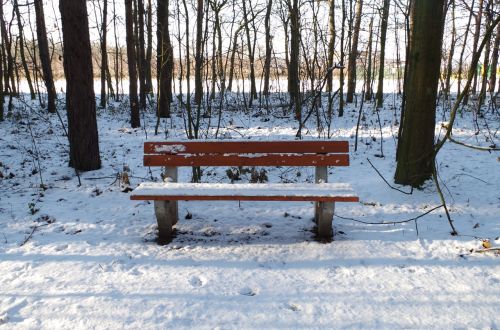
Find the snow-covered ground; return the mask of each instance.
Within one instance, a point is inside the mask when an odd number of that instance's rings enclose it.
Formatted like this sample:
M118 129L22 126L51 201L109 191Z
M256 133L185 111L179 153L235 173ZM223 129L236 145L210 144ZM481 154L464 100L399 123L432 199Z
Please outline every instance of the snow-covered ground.
M381 134L372 103L365 104L358 151L354 153L354 136L358 110L349 107L343 118L335 117L332 129L334 139L349 140L351 147L351 167L331 168L329 182L350 183L361 199L360 203L337 203L333 243L321 243L314 239L313 204L308 202L180 202L180 220L172 243L163 246L156 243L156 223L151 202L129 200L129 194L122 191L117 175L127 169L132 188L145 181L159 180L161 170L142 166L143 141L151 140L184 138L183 118L177 114L161 127L162 136L154 136L154 114L144 114L145 128L129 129L126 106L115 105L99 112L98 119L102 169L81 174L81 187L73 170L67 166L67 141L57 117L25 110L20 103L13 116L0 124L0 267L0 329L60 329L271 328L500 328L500 257L493 252L481 253L484 238L494 247L500 247L500 153L481 152L450 144L441 151L438 162L445 195L459 236L452 237L443 209L438 209L415 221L393 225L368 225L341 218L352 218L368 222L397 221L413 218L439 205L440 201L432 182L408 195L390 188L369 164L368 159L390 183L394 174L397 127L391 95L381 113L384 158L380 157ZM282 118L282 109L276 115L236 112L224 113L220 135L227 139L293 139L298 126L292 118ZM456 123L455 137L470 143L486 145L498 140L499 118L489 114L478 120L478 132L471 114L465 113ZM266 168L270 182L312 182L314 173L313 168ZM204 168L203 182L229 182L225 168ZM315 119L311 117L303 134L306 139L318 138ZM189 182L191 169L181 168L180 181ZM436 126L437 135L442 134L440 121ZM48 189L40 190L41 177Z

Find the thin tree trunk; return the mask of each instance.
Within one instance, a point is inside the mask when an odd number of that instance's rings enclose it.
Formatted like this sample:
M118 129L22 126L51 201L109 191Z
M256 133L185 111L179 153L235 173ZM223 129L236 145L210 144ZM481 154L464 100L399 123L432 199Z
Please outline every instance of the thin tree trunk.
M290 26L291 38L290 42L291 46L290 53L290 61L288 73L290 101L295 113L295 119L299 121L299 125L301 125L302 116L300 90L300 66L299 62L300 54L300 28L299 9L298 0L292 0L292 5L290 9Z
M388 20L390 5L390 0L384 0L382 12L381 25L380 50L379 70L378 75L378 83L377 87L376 100L377 108L383 108L383 90L385 67L385 51L387 35Z
M327 67L328 65L327 83L326 92L332 92L333 87L333 70L330 69L333 67L336 34L335 27L335 0L329 0L329 33L328 52Z
M106 81L107 83L106 77L108 64L107 57L107 4L108 0L104 0L103 8L103 12L101 30L101 39L102 37L101 44L101 90L100 107L105 109L106 105Z
M492 56L491 67L491 73L489 83L489 87L488 91L491 93L494 93L496 85L496 81L497 75L496 75L498 63L499 56L500 36L500 25L498 25L497 28L496 35L494 43Z
M66 92L66 104L68 120L68 135L70 147L70 163L75 169L84 171L100 169L101 163L99 153L98 133L97 128L95 96L93 86L92 58L89 31L87 8L85 0L59 0L59 6L61 15L64 50L64 69L67 87Z
M266 32L265 37L265 52L264 75L264 82L263 93L265 96L269 96L270 78L271 64L272 54L271 31L270 21L271 17L271 11L273 3L273 0L268 0L267 5L265 19L265 28Z
M169 25L169 0L158 0L157 17L157 66L158 88L158 106L157 115L162 118L170 118L170 105L172 101L172 81L174 65L173 58L173 49L170 38Z
M48 113L56 113L56 102L57 98L56 93L51 65L51 61L49 51L45 21L45 17L43 7L43 0L34 0L35 11L36 17L37 35L40 58L41 63L42 67L43 77L45 84L48 96Z
M194 97L196 104L200 105L202 101L203 91L202 79L203 59L203 51L202 47L203 39L203 15L204 11L203 2L205 0L197 0L197 11L196 34L196 38L195 61L195 97Z
M145 92L153 96L152 72L151 66L152 58L152 42L153 38L152 27L152 23L153 17L151 0L148 0L147 11L147 38L146 61L146 88Z
M247 1L242 1L243 15L244 16L245 30L247 42L248 56L249 60L250 72L250 105L252 100L257 98L256 84L255 77L255 65L254 50L252 46L252 42L250 34L249 17L249 13L246 7ZM251 0L247 3L252 6ZM253 22L254 17L252 17Z
M148 64L146 57L146 53L145 46L146 48L145 33L145 24L144 19L145 13L144 4L144 0L137 0L137 11L138 33L138 42L139 56L138 61L140 62L138 66L139 80L139 89L140 105L142 109L146 109L146 72Z
M363 5L363 0L357 0L355 22L352 36L351 51L349 55L348 64L348 82L346 100L347 103L352 103L354 99L354 95L356 87L356 63L358 52L358 48L359 34L361 22L362 9Z
M373 37L372 39L373 33L373 23L374 19L372 15L369 26L369 30L368 51L367 60L368 62L365 77L366 75L365 86L366 86L365 91L365 99L366 101L370 101L372 99L373 95L372 87L371 83L372 77L372 47Z
M29 87L30 95L32 100L36 100L36 95L34 89L31 77L30 71L27 64L25 53L25 45L22 19L19 8L18 1L14 0L14 9L16 14L18 30L19 46L20 55L21 59L21 63L24 70L24 75Z
M453 60L456 43L456 24L455 19L456 21L455 12L455 2L456 1L452 0L451 4L452 8L452 29L451 42L450 49L448 55L447 67L446 72L445 89L444 94L445 92L445 99L446 101L449 97L451 89L451 78L453 71Z
M126 33L127 55L128 66L129 76L129 96L131 112L131 124L132 128L140 127L140 122L139 105L137 93L137 71L136 67L137 59L136 60L134 29L133 11L132 0L125 0ZM64 1L66 0L59 0Z

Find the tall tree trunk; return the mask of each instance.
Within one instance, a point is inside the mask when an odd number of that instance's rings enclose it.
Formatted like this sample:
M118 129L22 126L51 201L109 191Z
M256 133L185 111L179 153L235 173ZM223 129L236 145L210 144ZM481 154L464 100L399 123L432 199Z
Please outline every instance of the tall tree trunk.
M145 26L144 19L145 13L144 4L144 0L137 0L138 30L139 33L138 38L139 59L138 60L140 63L138 67L139 69L139 88L140 104L141 108L146 109L146 72L148 64L146 57L146 53L145 46L146 48L145 35Z
M271 11L273 3L273 0L268 0L267 5L265 19L265 28L266 32L265 37L265 52L264 75L264 81L263 94L267 96L269 95L270 77L271 65L272 53L271 30L270 22L271 16Z
M396 183L418 187L432 176L434 165L434 140L436 105L437 90L439 81L442 41L444 26L444 0L413 0L411 16L412 21L407 79L405 86L405 92L406 100L404 117L400 129L402 130L398 144L397 166L395 176Z
M348 82L346 100L347 103L353 103L354 95L356 87L356 63L358 52L359 30L360 32L361 18L362 14L363 0L357 0L356 13L354 27L352 35L351 50L348 61Z
M101 82L101 88L100 107L105 109L106 105L106 81L107 83L106 77L108 64L107 57L107 4L108 0L104 0L103 9L102 23L101 28Z
M172 79L174 66L173 57L173 48L171 44L169 28L169 0L158 0L157 17L157 66L158 88L158 106L157 115L162 118L170 117L170 104L172 101Z
M99 153L98 133L97 128L95 96L93 86L92 58L89 31L87 8L85 0L59 0L59 7L62 20L64 69L66 81L66 102L68 121L68 135L70 147L70 163L75 169L84 171L100 169L101 163Z
M491 67L491 73L489 83L489 87L488 91L491 93L494 93L496 84L496 80L497 76L496 74L497 70L499 56L500 40L500 23L497 27L496 35L494 43L492 56Z
M299 7L298 0L292 0L292 5L290 9L290 30L291 34L290 47L290 61L288 73L290 101L295 113L295 118L301 125L302 116L300 90L300 66L299 62L300 54L300 28Z
M344 68L345 64L345 52L344 48L345 44L345 34L346 12L346 0L342 0L342 24L340 45L341 51L340 55L340 59L342 66L340 72L339 81L340 85L339 90L339 117L342 117L344 113L344 96L345 74Z
M36 99L36 95L34 89L31 77L31 74L27 64L25 53L25 45L23 27L22 17L20 13L18 2L17 0L14 0L14 9L16 14L18 30L19 46L20 55L21 59L21 63L24 71L24 75L29 87L31 99L34 100Z
M139 102L137 92L137 70L136 66L137 60L136 55L134 25L132 0L125 0L126 36L128 69L129 73L129 96L131 112L131 127L133 128L140 127L140 123ZM59 0L64 1L66 0Z
M453 60L456 43L456 27L455 6L455 2L456 1L452 0L451 4L452 8L452 30L450 50L449 49L448 57L445 80L445 92L444 90L445 97L446 101L449 97L451 89L451 78L453 71Z
M246 7L247 1L243 1L242 4L245 27L245 30L247 42L248 55L249 59L250 71L250 105L253 99L257 98L256 84L255 77L255 64L254 49L252 46L252 42L250 34L249 13ZM252 5L251 1L247 2L251 7ZM251 17L252 21L253 21L254 17Z
M463 68L463 61L467 43L470 27L473 15L473 10L471 9L470 11L467 25L465 29L465 34L463 40L463 44L459 60L457 82L458 80L457 87L457 95L461 93L461 84ZM474 6L475 0L472 0L471 7L472 9ZM466 97L464 100L464 103L467 103Z
M44 11L43 6L43 0L34 0L36 19L38 45L43 76L47 92L48 98L48 113L56 113L56 103L57 97L53 78L53 74L51 66L51 62L48 43L47 36Z
M484 101L486 97L486 93L488 81L489 63L491 48L491 44L493 40L490 39L486 44L484 52L484 57L482 67L482 78L480 91L478 101L479 105L477 111L479 112ZM491 11L490 2L488 2L485 11L486 15L486 19L485 30L489 29L490 26L493 19L493 15Z
M335 0L329 0L329 34L327 66L328 66L327 71L328 69L327 78L327 83L326 92L332 92L333 80L333 72L332 68L334 64L333 61L334 61L335 41L336 37L335 24Z
M383 91L385 64L385 50L387 35L388 20L390 5L390 0L384 0L382 12L381 25L380 48L379 73L378 71L378 81L376 97L376 103L378 108L383 107Z
M203 2L205 0L197 0L197 11L196 34L196 38L195 61L195 97L194 97L196 104L200 105L202 101L203 91L202 79L203 59L203 48L202 50L203 42L203 15L204 11Z
M152 72L151 66L152 58L152 42L153 38L152 29L152 23L153 17L151 0L148 0L147 11L147 38L146 61L146 92L152 96L153 96Z
M366 101L370 101L372 99L373 95L372 87L371 83L372 77L372 49L373 37L372 39L373 33L373 23L374 19L372 15L369 26L368 54L367 55L367 65L365 77L366 77L365 84L365 99Z
M121 62L120 58L121 48L119 45L118 41L117 20L116 4L116 0L113 0L113 25L115 44L114 70L115 76L116 92L115 97L115 101L119 101L120 97L119 96L120 87L119 84L121 76L121 72L120 68Z
M483 8L484 0L479 0L479 6L477 15L475 17L475 28L472 55L476 54L478 46L481 31L481 27L483 12ZM475 95L477 90L477 85L478 73L476 69L475 73L476 72L473 78L472 90L472 94ZM472 12L473 11L473 7L471 7Z

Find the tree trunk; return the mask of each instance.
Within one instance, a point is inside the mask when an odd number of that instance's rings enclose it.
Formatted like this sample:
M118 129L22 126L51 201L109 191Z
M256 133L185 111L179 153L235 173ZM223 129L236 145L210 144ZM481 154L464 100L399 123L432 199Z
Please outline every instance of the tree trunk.
M249 13L246 7L246 3L247 1L243 1L242 4L244 20L245 31L246 33L247 45L249 61L250 71L250 105L253 99L257 98L256 84L255 77L255 63L254 50L252 44L250 33L249 18ZM253 5L249 0L248 2L251 7ZM252 21L254 18L252 16Z
M484 0L479 0L479 6L477 15L475 17L475 28L472 55L476 54L478 46L481 30L481 25L483 13L483 8ZM477 85L478 73L476 69L473 79L472 90L472 94L475 95L477 90ZM472 12L473 11L473 7L471 7Z
M329 0L329 35L328 52L327 67L328 65L327 83L326 92L332 92L333 80L333 72L332 68L334 64L333 61L334 61L335 41L336 37L335 26L335 0Z
M162 118L166 118L170 117L170 104L172 101L172 79L174 66L173 57L173 48L170 41L169 24L169 0L158 0L157 17L157 66L158 88L158 108L157 115Z
M37 35L40 58L42 67L43 77L45 84L48 96L48 113L56 113L56 103L57 97L54 83L50 56L46 29L44 12L43 7L43 0L35 0L34 2L36 18Z
M146 44L145 39L145 29L144 16L145 12L144 7L144 0L137 0L138 31L139 33L138 38L139 58L138 60L140 63L138 67L139 69L139 88L140 104L141 108L146 109L146 72L148 64L146 57L146 52L145 48Z
M401 137L398 142L397 165L395 176L396 183L418 187L432 176L434 164L434 140L436 105L436 101L440 70L441 53L444 24L444 0L413 0L411 16L412 21L407 79L405 86L405 92L406 100L404 117L401 127Z
M500 36L500 23L497 27L496 35L493 49L491 65L491 73L489 83L489 87L488 91L491 93L494 93L496 84L496 80L497 76L496 74L497 70L499 56Z
M451 7L452 5L452 30L450 50L449 49L448 58L445 79L445 92L444 90L445 97L446 101L449 97L451 89L451 78L453 71L453 60L456 43L456 28L455 19L456 21L455 12L455 2L456 1L452 0Z
M26 81L27 81L30 92L31 99L34 100L36 99L36 96L31 78L30 71L27 64L25 53L25 47L23 27L22 19L19 9L18 0L13 0L14 9L16 14L18 30L19 46L20 55L21 59L21 63L23 68Z
M379 70L378 75L378 83L376 96L376 100L377 108L383 107L383 85L384 81L385 61L385 50L387 35L388 20L390 5L390 0L384 0L382 12L381 25L380 50Z
M371 83L372 77L372 48L373 38L372 40L373 32L373 23L374 19L372 15L369 26L368 54L366 59L367 63L365 84L365 99L366 101L370 101L372 99L373 95L372 87Z
M197 11L196 34L196 38L195 61L195 97L194 97L196 104L201 104L202 100L203 92L202 78L203 60L203 51L202 47L203 39L203 14L204 10L203 5L204 0L197 0Z
M145 92L153 96L152 72L151 66L152 58L152 42L153 38L152 31L152 23L153 17L151 0L148 0L147 11L147 33L148 37L147 38L146 61L146 90Z
M271 36L271 28L270 24L271 12L273 1L272 0L268 0L266 11L265 22L265 28L266 32L265 37L265 52L264 75L264 81L263 94L268 97L269 94L270 77L271 65L272 49Z
M352 36L351 51L349 55L348 64L348 82L346 99L346 103L353 103L354 95L356 87L356 63L358 52L359 30L360 32L361 18L362 14L363 0L357 0L355 22Z
M127 56L129 76L129 96L131 112L131 127L133 128L140 127L140 122L139 105L137 91L137 74L136 63L137 63L135 43L135 38L133 22L133 11L132 0L125 0L126 32Z
M61 15L64 52L64 69L67 87L66 92L66 102L68 121L68 135L70 147L70 163L75 169L84 171L99 169L101 165L99 153L98 133L97 128L95 96L93 86L93 78L91 50L86 2L85 0L59 0L59 7Z
M288 71L289 89L290 101L295 113L295 119L299 121L299 125L302 119L301 116L300 80L300 69L299 65L300 51L300 28L299 11L298 0L292 0L293 3L290 9L290 29L291 34L290 47L291 45L290 54L290 62Z
M108 63L107 62L107 4L108 0L104 0L103 11L101 30L101 38L102 36L101 45L101 88L100 107L105 109L106 105L106 81L107 83L106 76Z

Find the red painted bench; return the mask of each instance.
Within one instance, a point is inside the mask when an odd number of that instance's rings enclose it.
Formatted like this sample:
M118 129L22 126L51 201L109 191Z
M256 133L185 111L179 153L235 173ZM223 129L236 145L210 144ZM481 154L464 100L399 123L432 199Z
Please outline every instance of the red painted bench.
M165 166L166 183L143 183L133 191L130 200L153 200L157 219L160 239L169 240L172 233L172 227L178 222L178 208L177 201L208 200L271 201L315 201L315 219L318 237L322 239L330 239L332 235L332 221L335 202L358 202L359 198L354 193L349 184L328 183L328 166L349 166L348 141L317 141L263 141L253 142L247 141L145 142L144 147L144 166ZM315 183L246 183L242 184L218 183L177 183L178 172L176 168L181 166L315 166Z

